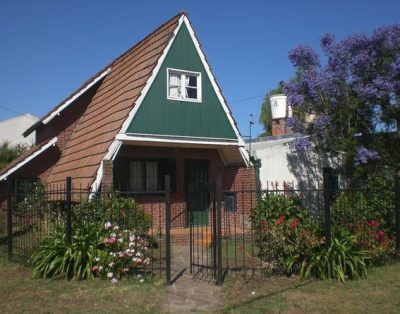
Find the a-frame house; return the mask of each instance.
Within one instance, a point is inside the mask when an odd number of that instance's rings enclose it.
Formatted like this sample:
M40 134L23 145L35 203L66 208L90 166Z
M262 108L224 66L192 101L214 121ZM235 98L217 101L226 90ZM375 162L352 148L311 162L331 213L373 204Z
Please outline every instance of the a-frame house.
M26 131L25 136L36 130L36 146L16 160L0 172L0 194L5 191L7 182L11 182L17 191L27 191L36 179L46 184L62 184L67 176L72 177L74 185L87 189L89 193L110 189L132 191L138 194L155 193L164 189L164 176L171 175L172 203L185 210L192 210L188 204L196 203L199 211L206 210L207 200L201 200L190 194L190 186L201 180L213 183L217 176L221 175L224 189L230 189L234 186L247 186L254 183L254 172L239 131L186 14L179 13L85 82L82 86ZM207 224L207 218L203 217L197 222Z

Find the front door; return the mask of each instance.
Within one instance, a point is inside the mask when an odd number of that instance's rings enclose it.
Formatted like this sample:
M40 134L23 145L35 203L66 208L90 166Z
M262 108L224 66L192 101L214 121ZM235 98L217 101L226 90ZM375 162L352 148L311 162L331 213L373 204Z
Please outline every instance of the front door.
M208 225L209 190L208 175L208 160L185 160L185 176L186 198L187 209L188 213L187 217L192 219L194 225L200 226L204 226Z

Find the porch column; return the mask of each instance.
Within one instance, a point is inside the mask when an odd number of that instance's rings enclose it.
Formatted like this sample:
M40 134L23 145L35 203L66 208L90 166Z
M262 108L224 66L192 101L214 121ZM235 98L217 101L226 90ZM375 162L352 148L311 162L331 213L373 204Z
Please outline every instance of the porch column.
M113 190L113 161L111 160L103 160L103 170L102 189L104 191L109 191Z

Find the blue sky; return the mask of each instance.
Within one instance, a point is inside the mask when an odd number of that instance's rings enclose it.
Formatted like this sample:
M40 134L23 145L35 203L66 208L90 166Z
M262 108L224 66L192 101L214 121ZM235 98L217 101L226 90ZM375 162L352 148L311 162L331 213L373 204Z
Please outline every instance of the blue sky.
M324 1L320 0L254 1L219 0L207 1L161 1L141 0L131 1L107 0L79 1L1 0L0 8L0 120L14 116L18 113L28 112L41 117L66 97L84 81L180 10L186 10L236 119L243 135L248 135L248 118L251 113L257 122L264 94L280 81L289 79L293 73L293 68L287 58L288 51L297 44L307 44L318 49L320 35L332 31L339 39L356 32L370 32L376 27L400 22L400 0L346 0ZM253 135L262 132L262 126L254 124Z

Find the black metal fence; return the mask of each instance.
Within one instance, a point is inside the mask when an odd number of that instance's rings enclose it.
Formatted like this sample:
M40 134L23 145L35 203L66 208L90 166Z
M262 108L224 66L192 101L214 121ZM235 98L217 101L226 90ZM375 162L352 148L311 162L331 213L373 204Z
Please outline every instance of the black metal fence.
M0 199L4 200L0 209L0 255L12 262L28 263L32 255L43 240L57 232L65 233L66 241L71 243L78 224L82 221L90 225L103 226L106 222L111 220L126 229L133 224L139 223L143 224L143 230L151 240L147 253L151 256L151 262L145 271L156 275L165 276L168 255L166 247L165 221L163 217L166 206L166 197L170 194L163 191L159 191L152 193L140 194L132 192L101 192L93 194L87 189L77 188L72 185L71 178L67 178L65 184L52 185L45 187L39 187L27 195L17 195L12 187L6 195L0 195ZM87 200L96 201L98 205L112 195L121 196L137 200L136 212L134 216L127 211L121 210L114 215L111 202L109 208L99 206L96 210L89 207ZM139 199L144 199L144 204L140 204ZM141 221L146 217L146 222ZM99 238L98 241L105 240ZM142 214L142 218L138 217Z
M371 251L371 254L393 255L400 254L400 227L399 180L391 182L386 189L349 188L345 189L335 186L333 178L326 172L323 185L319 188L306 188L296 189L290 184L273 184L262 190L251 189L245 184L228 191L222 191L220 178L212 190L209 214L210 218L207 226L194 224L197 213L190 213L190 222L191 249L190 254L191 268L194 278L212 281L218 284L222 284L226 276L230 275L248 278L262 278L281 271L276 265L276 259L282 258L279 248L283 251L293 235L298 238L304 236L315 237L314 241L320 241L324 247L329 247L332 237L336 237L341 230L356 236L360 246ZM306 233L301 235L301 223L307 220L312 224L315 235L307 233L309 229L302 230ZM279 235L273 234L279 225Z
M135 199L141 210L152 218L146 232L155 241L149 249L152 260L148 271L165 277L167 284L171 283L171 264L174 260L172 246L184 245L189 246L187 262L193 277L211 281L217 284L222 284L226 275L236 275L248 278L262 278L274 272L273 249L283 244L269 235L270 226L282 225L283 236L288 235L297 227L299 215L307 215L320 232L325 245L329 245L338 226L344 226L351 232L360 235L360 241L386 240L385 244L393 247L396 252L400 253L400 188L399 179L393 180L393 185L384 190L346 189L336 189L328 173L321 188L306 188L296 189L289 185L272 185L263 190L254 189L246 185L236 186L231 190L223 190L220 176L207 190L202 188L200 198L204 197L207 201L206 219L204 211L188 210L187 206L180 199L175 205L171 198L169 178L165 180L165 190L152 193L114 192L119 195ZM101 199L110 194L105 192L90 196L87 189L75 188L68 178L64 184L49 187L21 197L12 192L0 196L3 201L0 210L0 254L11 260L26 263L41 241L61 228L65 230L67 240L71 242L74 232L74 225L80 218L97 224L106 222L110 214L107 209L94 215L78 216L80 205L89 198ZM122 225L129 225L130 216L123 212L120 217ZM181 236L181 242L175 240L177 235ZM175 233L176 228L180 228L181 233ZM200 201L201 207L205 203Z

